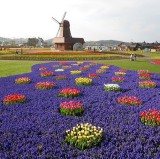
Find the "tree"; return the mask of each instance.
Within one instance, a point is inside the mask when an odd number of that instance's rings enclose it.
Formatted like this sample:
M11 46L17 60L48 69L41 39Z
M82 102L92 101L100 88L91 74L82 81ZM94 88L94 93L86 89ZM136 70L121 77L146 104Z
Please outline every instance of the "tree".
M28 38L28 43L27 41L28 46L31 46L36 47L37 44L39 40L36 38Z

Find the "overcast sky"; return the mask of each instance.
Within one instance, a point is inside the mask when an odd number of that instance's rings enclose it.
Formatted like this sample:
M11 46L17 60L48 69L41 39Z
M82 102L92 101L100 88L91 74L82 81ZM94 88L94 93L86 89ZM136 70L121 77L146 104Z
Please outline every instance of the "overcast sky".
M37 37L41 37L46 40L55 37L59 26L50 18L52 17L56 18L60 22L65 11L67 12L65 19L70 21L70 25L71 33L73 37L83 37L85 41L96 40L118 40L132 42L140 42L144 41L149 42L153 42L157 41L160 42L160 0L0 0L0 37L13 38L22 38Z

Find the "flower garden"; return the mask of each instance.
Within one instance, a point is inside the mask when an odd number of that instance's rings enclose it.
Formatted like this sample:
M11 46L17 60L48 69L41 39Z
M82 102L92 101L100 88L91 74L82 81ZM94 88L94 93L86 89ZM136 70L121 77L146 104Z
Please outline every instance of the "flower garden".
M31 73L0 78L0 144L0 158L4 159L8 158L30 158L34 159L38 158L47 159L57 158L76 159L93 158L97 159L108 158L143 159L160 158L160 75L151 73L145 70L137 71L124 70L112 65L97 64L89 62L67 62L63 63L59 62L49 62L51 63L33 65Z

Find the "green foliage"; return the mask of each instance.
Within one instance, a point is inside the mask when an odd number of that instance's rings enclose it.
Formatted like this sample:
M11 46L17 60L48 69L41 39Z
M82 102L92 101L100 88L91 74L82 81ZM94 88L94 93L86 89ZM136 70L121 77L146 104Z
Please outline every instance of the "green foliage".
M60 113L64 115L68 115L79 116L83 114L84 110L83 108L76 108L72 110L70 109L64 108L60 108Z

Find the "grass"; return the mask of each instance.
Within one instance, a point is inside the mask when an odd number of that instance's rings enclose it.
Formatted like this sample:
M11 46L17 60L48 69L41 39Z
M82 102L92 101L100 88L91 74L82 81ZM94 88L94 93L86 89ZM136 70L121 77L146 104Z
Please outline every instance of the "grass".
M144 59L140 59L136 61L129 61L129 59L127 60L112 60L102 61L98 61L96 62L106 64L110 64L123 68L127 68L129 70L139 70L141 69L148 70L153 73L160 73L160 65L151 64L148 60Z
M43 62L41 62L21 61L0 61L0 77L4 77L12 75L21 74L31 72L31 67L36 64L41 63Z

